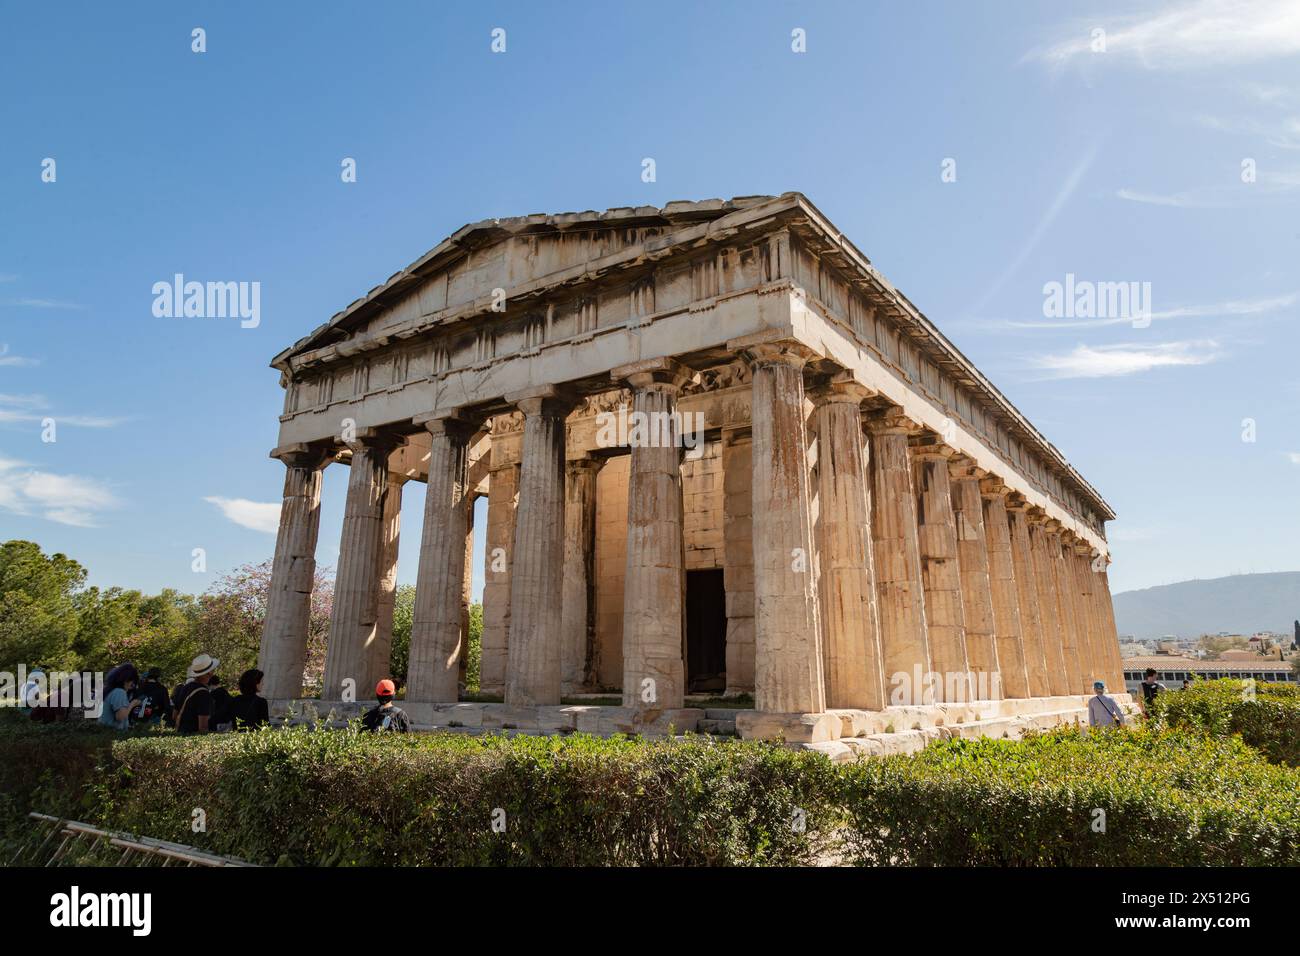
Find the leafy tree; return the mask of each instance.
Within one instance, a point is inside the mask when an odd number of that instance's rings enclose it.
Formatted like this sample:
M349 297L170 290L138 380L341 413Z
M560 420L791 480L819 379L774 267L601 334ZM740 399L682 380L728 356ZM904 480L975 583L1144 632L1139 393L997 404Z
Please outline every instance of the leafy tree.
M67 669L75 662L79 623L76 596L84 586L87 572L80 564L62 554L45 555L36 543L11 539L0 546L0 664L16 667L19 662L31 666L38 664Z

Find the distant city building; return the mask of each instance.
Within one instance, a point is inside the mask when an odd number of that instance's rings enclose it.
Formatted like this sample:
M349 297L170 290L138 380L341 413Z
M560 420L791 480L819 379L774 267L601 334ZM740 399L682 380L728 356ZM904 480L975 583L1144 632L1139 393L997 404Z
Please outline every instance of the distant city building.
M1250 678L1262 682L1293 682L1297 679L1293 665L1288 662L1261 659L1251 654L1250 662L1230 660L1214 661L1195 660L1190 658L1155 655L1156 656L1127 658L1122 661L1126 687L1128 693L1137 694L1147 668L1156 668L1156 679L1171 690L1180 689L1185 679L1199 680L1225 678L1241 679Z

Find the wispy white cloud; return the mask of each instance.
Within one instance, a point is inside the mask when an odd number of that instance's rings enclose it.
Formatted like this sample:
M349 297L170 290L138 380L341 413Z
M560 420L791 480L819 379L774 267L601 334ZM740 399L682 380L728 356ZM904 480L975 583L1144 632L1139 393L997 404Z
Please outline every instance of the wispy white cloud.
M48 418L53 420L57 426L62 425L90 428L110 428L122 424L127 418L93 415L57 414L48 411L48 403L44 396L35 394L0 394L0 424L9 423L42 423Z
M1190 191L1166 195L1142 192L1125 188L1116 191L1116 196L1127 201L1145 204L1158 205L1179 208L1204 208L1219 204L1202 196Z
M0 273L0 283L5 283L15 281L20 277L16 274L8 273Z
M25 367L38 365L39 361L35 359L9 354L10 350L8 344L0 344L0 366L19 367Z
M1024 58L1059 67L1088 57L1094 63L1125 62L1148 69L1190 69L1255 62L1300 54L1300 5L1291 0L1200 0L1170 5L1158 11L1122 17L1094 17L1074 22L1060 39L1030 51ZM1105 30L1105 52L1094 52L1093 29Z
M231 499L218 496L207 496L203 500L217 506L227 519L238 525L257 531L269 533L276 533L278 529L281 507L279 502L265 503L239 498Z
M98 512L118 506L118 500L105 483L96 479L73 475L52 473L32 468L19 460L0 458L0 508L21 515L38 515L53 522L80 527L95 527Z
M1205 365L1221 357L1222 352L1217 343L1211 340L1160 343L1144 346L1121 344L1101 346L1078 345L1068 353L1038 355L1030 358L1030 364L1050 378L1105 378L1137 374L1164 367Z
M15 306L44 309L65 310L82 310L87 308L83 305L68 301L44 298L21 298L13 300L10 304Z
M1288 452L1287 457L1290 462L1295 465L1300 466L1300 452Z

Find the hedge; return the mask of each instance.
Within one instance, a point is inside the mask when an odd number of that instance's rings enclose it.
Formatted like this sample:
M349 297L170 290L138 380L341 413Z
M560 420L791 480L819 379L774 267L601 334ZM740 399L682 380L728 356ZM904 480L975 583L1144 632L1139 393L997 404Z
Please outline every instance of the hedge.
M327 865L799 865L817 862L835 821L833 768L823 757L770 745L741 745L707 739L640 741L619 738L437 735L367 735L355 731L267 730L198 741L179 738L125 741L112 751L130 785L105 793L100 815L110 827L183 842L264 864ZM192 832L196 808L203 809L207 832Z
M1271 761L1294 767L1300 766L1300 685L1289 683L1256 683L1250 693L1244 680L1219 679L1194 682L1187 690L1158 694L1152 716L1159 725L1198 731L1218 736L1239 735L1244 742L1260 751Z
M856 864L1034 866L1146 865L1300 865L1300 772L1270 764L1239 740L1181 732L1142 729L1098 731L1061 730L1016 741L986 739L941 741L915 756L889 757L844 768L841 800L850 820L845 832L847 859Z
M56 779L82 819L115 829L171 840L269 865L805 865L840 861L865 865L1300 865L1300 770L1270 763L1235 736L1215 737L1183 729L1136 729L1092 733L1064 730L1020 740L942 740L922 752L843 765L774 745L694 737L660 740L438 734L380 735L298 728L196 738L157 733L111 743L95 729L28 728L0 735L0 766L21 751L56 774L28 768L28 781ZM50 794L36 782L24 792L35 810L64 812L39 801ZM54 756L71 740L88 744L80 756Z

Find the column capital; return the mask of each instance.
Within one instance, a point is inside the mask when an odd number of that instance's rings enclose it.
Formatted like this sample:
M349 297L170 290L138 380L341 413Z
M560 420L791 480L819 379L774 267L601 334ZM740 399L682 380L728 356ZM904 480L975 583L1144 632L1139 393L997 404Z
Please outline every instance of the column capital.
M1006 502L1006 510L1023 513L1026 518L1028 518L1031 505L1027 502L1022 493L1013 491L1008 494Z
M830 374L818 377L806 394L817 406L840 403L857 405L878 393L857 381L852 372L843 369Z
M514 405L526 418L538 416L564 418L579 401L579 397L570 391L553 385L545 385L505 395L506 401Z
M603 456L595 456L588 452L583 452L577 456L566 459L566 469L574 471L588 470L594 473L599 472L604 466L608 459Z
M937 459L949 461L958 454L956 450L940 440L933 439L923 432L920 436L912 436L909 440L909 451L915 459Z
M397 448L405 445L409 442L406 437L394 431L385 428L367 427L357 429L352 439L340 441L344 446L354 452L363 449L374 451L383 454L388 454Z
M319 470L335 458L335 449L327 445L303 443L294 443L275 448L270 453L269 457L279 460L287 467Z
M922 426L913 419L906 415L900 406L891 405L884 408L870 411L864 416L864 425L874 434L896 434L909 435L918 434L923 431Z
M809 361L821 357L817 351L779 330L770 330L729 341L726 347L731 351L738 353L755 369L773 366L787 366L802 370Z
M968 456L958 453L949 462L950 477L955 480L962 480L966 479L977 480L984 479L988 474L987 470L978 466L973 459Z
M1012 494L1012 489L998 476L991 473L980 479L980 493L985 498L1004 498Z
M611 379L616 382L625 382L634 389L658 388L677 390L694 376L694 372L671 358L665 357L638 361L614 368L610 373Z
M434 437L446 436L454 441L467 442L480 427L480 423L456 414L446 414L431 413L414 417L412 422L423 427L428 434Z

